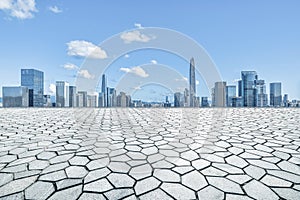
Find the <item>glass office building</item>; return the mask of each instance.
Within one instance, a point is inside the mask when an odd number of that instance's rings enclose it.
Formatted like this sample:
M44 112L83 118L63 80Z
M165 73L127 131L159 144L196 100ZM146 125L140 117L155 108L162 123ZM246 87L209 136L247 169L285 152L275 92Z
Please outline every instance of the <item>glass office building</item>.
M29 105L29 91L27 87L19 86L15 87L3 87L2 90L3 103L3 107L28 107Z
M69 83L64 81L57 81L56 84L56 107L69 107Z
M24 86L28 88L29 90L29 106L32 107L43 107L44 105L44 97L43 99L44 91L44 73L41 71L33 69L21 69L21 86Z
M228 86L226 86L226 99L227 107L232 107L232 98L235 97L236 97L236 86L232 85Z
M257 80L255 81L256 89L256 106L259 107L266 107L268 104L268 98L266 92L266 88L265 81L263 80Z
M270 83L270 106L277 107L281 106L282 104L282 100L281 83L279 82L275 82L277 83Z
M241 74L242 78L242 82L240 83L242 88L242 91L240 91L242 94L243 99L243 103L244 107L255 107L256 105L256 91L255 82L258 78L256 71L242 71Z

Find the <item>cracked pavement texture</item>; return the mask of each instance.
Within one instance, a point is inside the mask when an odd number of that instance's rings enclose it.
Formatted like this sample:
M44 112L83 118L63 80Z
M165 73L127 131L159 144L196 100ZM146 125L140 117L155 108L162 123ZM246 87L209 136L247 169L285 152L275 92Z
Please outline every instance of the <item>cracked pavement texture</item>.
M36 108L32 109L0 109L0 199L124 199L295 199L300 200L300 109L282 109L228 108L224 109L210 108L195 109L191 108L147 109L125 108L85 109Z

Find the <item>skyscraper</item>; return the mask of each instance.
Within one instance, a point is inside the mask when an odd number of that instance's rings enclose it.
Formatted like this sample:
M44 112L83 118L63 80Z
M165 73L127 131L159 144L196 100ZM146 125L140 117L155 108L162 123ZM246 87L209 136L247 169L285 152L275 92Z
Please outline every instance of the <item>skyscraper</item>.
M29 91L27 87L22 86L19 86L15 87L3 87L2 90L3 103L3 107L28 107L29 105Z
M76 107L76 86L69 86L69 107Z
M195 71L195 67L194 58L191 58L190 62L190 66L189 81L190 102L190 107L195 107L195 100L196 88Z
M107 83L106 79L105 74L102 75L102 79L101 92L103 97L102 100L103 102L102 103L103 107L107 107L108 96L107 95Z
M56 81L56 107L69 107L69 83L64 81Z
M281 84L280 82L273 82L275 83L270 83L270 106L272 106L276 107L281 106L282 102Z
M257 80L255 81L256 93L256 106L259 107L266 107L268 102L268 98L266 93L266 89L265 82L264 80Z
M241 72L242 80L242 92L241 90L244 104L245 107L255 107L256 105L256 91L255 82L258 78L256 71L243 71Z
M87 99L88 97L86 96L88 96L86 91L78 91L77 96L77 107L87 107L87 103L88 99Z
M217 107L225 107L226 105L226 82L216 82L215 85L214 90L213 88L214 93L213 100L214 98L214 103L213 105Z
M43 107L44 103L43 94L44 96L44 73L41 71L33 69L21 69L21 86L24 86L28 88L29 90L29 106L32 107Z
M232 107L232 98L235 97L236 97L236 86L232 85L228 86L226 86L226 101L227 107Z

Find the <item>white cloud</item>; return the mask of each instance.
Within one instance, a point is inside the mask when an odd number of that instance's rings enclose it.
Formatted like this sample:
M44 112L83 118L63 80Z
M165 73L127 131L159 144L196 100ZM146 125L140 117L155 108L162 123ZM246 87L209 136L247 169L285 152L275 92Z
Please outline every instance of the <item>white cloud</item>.
M134 26L139 29L142 29L144 27L139 23L135 23Z
M88 79L94 79L94 75L90 74L91 73L87 70L82 70L78 71L78 76L81 77Z
M103 59L107 58L107 56L106 52L99 47L100 46L95 45L90 42L85 41L81 40L77 40L67 43L68 47L68 55L71 56L85 57L89 58L98 59Z
M60 13L63 11L61 9L56 6L51 6L48 8L51 12L56 13Z
M145 78L149 76L150 75L145 72L147 71L143 71L145 70L140 67L138 65L137 67L127 68L120 68L120 72L121 71L128 73L131 73L141 77Z
M148 42L153 39L155 39L155 37L154 36L150 36L140 33L140 31L136 30L134 30L134 31L122 33L120 37L125 43L130 43L135 41L136 42Z
M50 84L49 87L49 93L52 95L56 94L56 85L54 84Z
M196 81L196 85L199 85L200 82L197 80Z
M135 90L139 90L143 89L139 86L137 86L132 88Z
M66 63L66 65L65 63L63 67L68 70L76 70L80 68L76 65L71 63Z
M153 64L156 64L159 63L155 60L154 60L149 61Z
M8 12L10 16L15 17L21 19L27 19L32 18L34 17L33 12L37 12L35 0L0 0L0 9L5 11Z
M127 54L123 56L126 58L129 58L130 56L131 55Z

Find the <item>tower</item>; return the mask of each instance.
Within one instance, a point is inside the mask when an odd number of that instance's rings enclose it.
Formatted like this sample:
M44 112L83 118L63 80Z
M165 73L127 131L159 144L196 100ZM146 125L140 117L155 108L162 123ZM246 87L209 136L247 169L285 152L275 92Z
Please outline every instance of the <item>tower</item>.
M195 99L196 89L195 72L195 67L194 58L192 57L190 61L190 67L189 80L190 98L190 107L194 107L195 105Z

